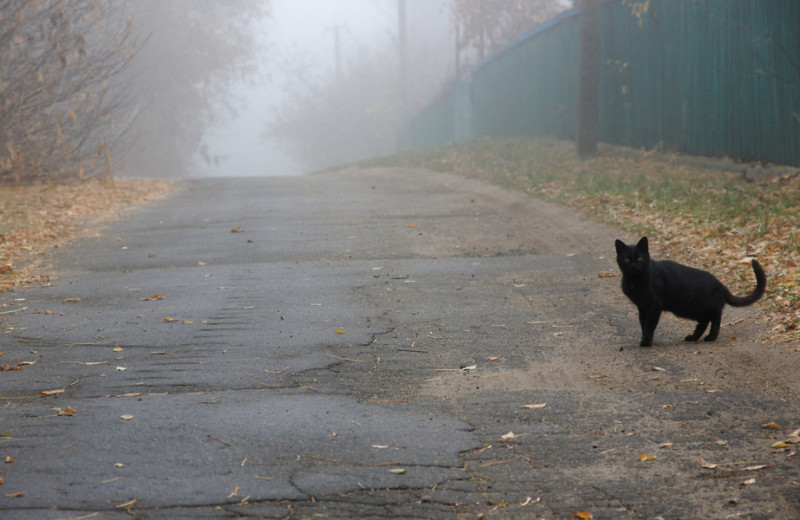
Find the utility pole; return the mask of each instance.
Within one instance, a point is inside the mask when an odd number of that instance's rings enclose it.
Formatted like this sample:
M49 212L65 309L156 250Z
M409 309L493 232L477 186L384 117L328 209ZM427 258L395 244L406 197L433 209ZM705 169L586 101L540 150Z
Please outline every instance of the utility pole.
M405 0L398 0L398 50L400 93L400 124L397 137L397 147L398 151L404 150L408 148L409 138L406 123L408 111L408 57L406 4Z
M601 0L580 0L580 20L579 95L577 139L577 153L579 158L586 159L594 157L597 152L599 108L599 83Z
M340 30L342 26L338 25L333 27L334 35L335 64L335 69L337 82L341 81L341 60L340 37Z
M400 90L402 111L404 116L408 106L408 63L406 1L404 0L398 0L398 29L399 61Z

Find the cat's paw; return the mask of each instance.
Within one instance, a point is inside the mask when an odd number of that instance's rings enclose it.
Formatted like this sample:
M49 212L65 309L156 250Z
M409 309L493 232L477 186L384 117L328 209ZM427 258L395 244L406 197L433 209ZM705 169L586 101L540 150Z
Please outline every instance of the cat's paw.
M699 339L700 338L693 335L689 335L685 337L685 341L690 342L697 342Z

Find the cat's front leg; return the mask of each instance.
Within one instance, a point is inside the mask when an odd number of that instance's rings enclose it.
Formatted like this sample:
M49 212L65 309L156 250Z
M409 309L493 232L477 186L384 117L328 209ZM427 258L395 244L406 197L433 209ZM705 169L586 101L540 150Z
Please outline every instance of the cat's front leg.
M653 343L654 333L660 319L661 309L650 307L639 307L639 319L642 331L642 338L640 343L640 347L650 347Z

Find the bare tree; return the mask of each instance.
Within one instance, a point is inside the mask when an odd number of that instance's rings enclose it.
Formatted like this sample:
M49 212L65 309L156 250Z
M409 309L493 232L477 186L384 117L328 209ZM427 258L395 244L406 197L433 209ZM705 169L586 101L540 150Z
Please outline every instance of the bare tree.
M458 35L458 51L466 55L469 62L470 56L478 61L506 45L531 28L564 10L565 6L558 0L452 0L452 23Z
M132 13L136 32L146 42L136 55L124 76L129 91L136 100L137 115L131 132L136 136L135 144L126 158L126 170L150 176L176 176L187 172L196 153L201 150L204 133L222 118L235 115L229 92L234 82L245 77L255 69L255 44L253 28L249 24L267 14L268 2L261 0L128 0L127 4Z

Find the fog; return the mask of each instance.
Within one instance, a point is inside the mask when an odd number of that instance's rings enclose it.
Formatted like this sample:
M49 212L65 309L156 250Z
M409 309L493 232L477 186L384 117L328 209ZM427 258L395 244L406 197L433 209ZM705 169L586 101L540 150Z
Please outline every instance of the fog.
M382 52L392 55L398 53L398 0L271 0L270 6L271 17L251 25L258 39L258 69L254 75L234 88L230 100L239 116L216 127L206 135L205 142L214 161L209 165L198 159L196 173L202 176L296 175L326 164L320 162L305 164L288 150L285 143L267 135L267 129L280 113L294 109L287 104L297 103L303 89L323 88L337 77L337 61L340 75L348 75L358 62L371 53ZM438 87L454 74L454 43L447 0L406 0L409 88L419 99L432 97ZM328 132L336 132L341 129L330 127ZM394 65L387 69L393 72L398 68ZM338 61L336 46L338 35Z

